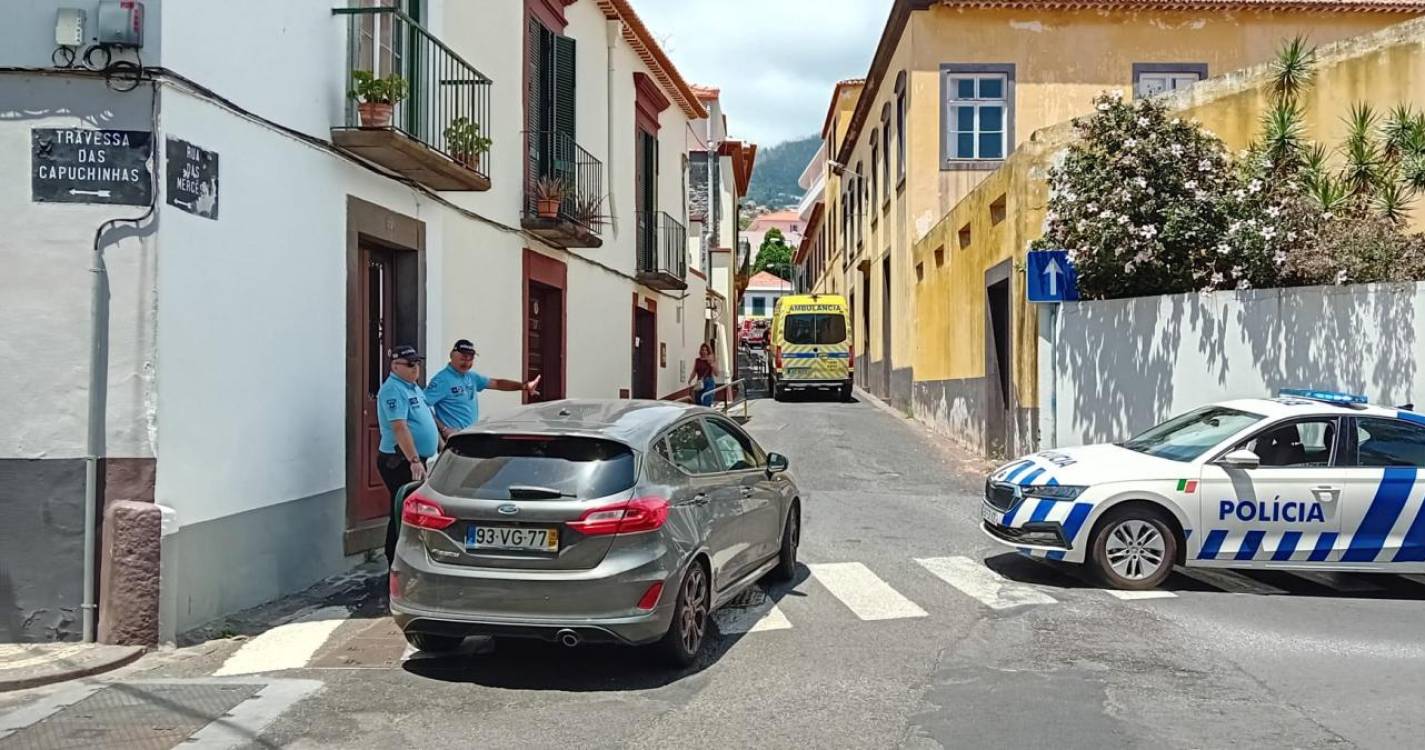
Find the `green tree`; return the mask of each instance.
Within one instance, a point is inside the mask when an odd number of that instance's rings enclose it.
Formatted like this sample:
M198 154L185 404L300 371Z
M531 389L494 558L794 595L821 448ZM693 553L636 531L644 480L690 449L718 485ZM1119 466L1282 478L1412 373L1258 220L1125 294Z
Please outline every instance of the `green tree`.
M793 248L787 244L780 230L773 228L768 231L760 245L753 271L754 274L765 270L785 280L790 280L792 275L791 270L792 260L794 253Z

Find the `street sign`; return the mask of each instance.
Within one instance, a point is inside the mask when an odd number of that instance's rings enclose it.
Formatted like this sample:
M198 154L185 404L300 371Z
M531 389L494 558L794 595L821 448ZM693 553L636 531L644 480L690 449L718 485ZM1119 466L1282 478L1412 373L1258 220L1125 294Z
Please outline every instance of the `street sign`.
M166 143L166 202L187 212L214 220L218 219L218 175L219 157L216 152L205 150L179 139L167 138Z
M152 202L152 179L149 163L152 151L152 134L146 131L104 130L81 128L44 129L32 129L32 200L36 202L91 203L146 206Z
M1027 297L1030 302L1052 302L1073 301L1078 299L1077 278L1075 271L1067 256L1067 252L1062 250L1049 250L1045 251L1030 251L1027 255L1026 282Z

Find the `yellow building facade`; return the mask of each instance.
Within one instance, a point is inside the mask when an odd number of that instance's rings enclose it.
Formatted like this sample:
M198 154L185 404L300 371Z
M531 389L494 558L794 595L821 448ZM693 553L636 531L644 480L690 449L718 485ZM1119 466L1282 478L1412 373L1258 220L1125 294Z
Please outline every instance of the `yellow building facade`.
M861 386L990 454L1002 455L1033 444L1037 395L1023 386L1034 378L1032 358L1024 356L1037 328L1008 255L978 255L1018 234L1017 224L1040 222L1008 181L999 192L982 184L1023 150L1034 132L1092 110L1094 96L1113 89L1127 96L1196 88L1197 82L1269 60L1283 40L1299 34L1320 45L1366 34L1425 12L1425 2L1282 2L1221 0L1217 2L1005 2L945 0L896 0L866 79L842 128L829 130L829 168L839 179L826 187L828 254L846 261L826 264L826 275L841 272L852 302ZM957 226L947 215L961 209L975 218ZM984 206L960 205L972 195Z

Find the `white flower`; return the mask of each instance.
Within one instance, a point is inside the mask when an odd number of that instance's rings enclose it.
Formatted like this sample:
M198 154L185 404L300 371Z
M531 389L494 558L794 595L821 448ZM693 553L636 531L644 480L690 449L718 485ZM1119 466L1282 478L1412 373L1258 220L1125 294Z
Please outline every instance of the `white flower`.
M1073 248L1067 248L1066 251L1066 257L1070 263L1076 262L1079 256L1078 250Z
M1227 255L1231 253L1232 249L1229 245L1225 243L1220 243L1216 248L1217 252L1222 255Z
M1137 144L1137 140L1133 138L1129 138L1124 141L1124 148L1134 148Z
M1246 196L1246 191L1239 189L1233 192L1234 197L1240 200L1245 200Z
M1181 124L1181 118L1175 116L1171 121L1172 125L1176 126Z
M1178 143L1173 143L1170 147L1171 153L1175 156L1181 156L1184 151L1184 147Z
M1110 105L1107 103L1100 103L1095 107L1099 111L1107 111L1110 109Z
M1257 220L1254 218L1247 220L1247 226L1253 228L1257 228Z
M1147 117L1141 116L1136 119L1136 124L1141 127L1146 127L1150 125L1150 121Z
M1213 287L1215 287L1222 284L1224 280L1224 276L1219 272L1215 272L1211 278L1211 283Z
M1151 260L1151 254L1146 250L1140 250L1135 256L1133 260L1134 263L1145 263Z
M1246 290L1252 288L1250 281L1246 279L1241 279L1238 281L1237 288L1240 290Z
M1208 200L1208 193L1201 191L1195 192L1195 198L1199 201L1204 201L1204 202Z
M1121 90L1114 90L1110 92L1110 97L1116 101L1121 101L1124 95Z
M1198 187L1198 182L1195 180L1190 180L1185 183L1185 188L1189 190L1196 190Z
M1283 265L1287 259L1287 254L1283 251L1279 251L1274 254L1273 259L1275 264L1279 266Z
M1146 238L1151 239L1157 236L1158 231L1154 225L1147 225L1140 228L1140 233Z
M1281 210L1279 206L1273 205L1268 208L1266 212L1270 217L1275 218L1281 215Z
M1140 188L1148 188L1148 181L1143 176L1139 176L1134 179L1134 183Z
M1343 284L1347 281L1348 277L1347 272L1343 269L1336 274L1335 284Z
M1235 266L1230 270L1234 277L1239 277L1243 275L1243 270L1241 266Z
M1297 233L1293 230L1294 231L1288 231L1285 238L1289 241L1295 241L1297 237Z
M1123 269L1125 273L1130 274L1134 272L1135 268L1135 264L1130 261L1125 264Z
M1126 214L1117 216L1117 222L1121 225L1129 223L1129 218Z
M1099 215L1099 218L1107 220L1113 219L1116 215L1114 212L1108 209L1104 209Z
M1335 218L1333 213L1328 211L1322 214L1322 219L1328 221L1332 220Z
M1256 193L1261 191L1263 184L1260 179L1253 179L1249 184L1248 188L1251 193Z
M1209 159L1200 160L1198 167L1199 171L1206 172L1211 170L1213 166Z
M1095 202L1090 202L1085 206L1085 210L1091 213L1096 212L1099 210L1098 204Z
M1262 235L1264 238L1269 240L1274 238L1277 233L1277 228L1269 226L1262 229Z

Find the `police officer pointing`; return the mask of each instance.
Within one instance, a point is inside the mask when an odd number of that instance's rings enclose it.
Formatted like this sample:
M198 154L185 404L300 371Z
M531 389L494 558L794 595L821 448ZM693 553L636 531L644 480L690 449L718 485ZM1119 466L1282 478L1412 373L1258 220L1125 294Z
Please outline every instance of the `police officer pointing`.
M469 340L461 339L454 343L450 356L450 364L432 378L425 392L427 402L433 407L440 435L445 438L474 424L479 416L478 393L487 389L502 391L523 391L533 396L538 394L539 376L528 383L510 380L490 378L472 369L478 352Z
M425 460L438 453L440 439L434 416L418 383L423 356L414 347L402 345L392 349L390 374L378 391L377 402L381 440L377 459L378 471L392 496L385 548L388 565L393 559L400 521L400 510L395 507L395 496L400 487L412 481L424 481L426 473Z

